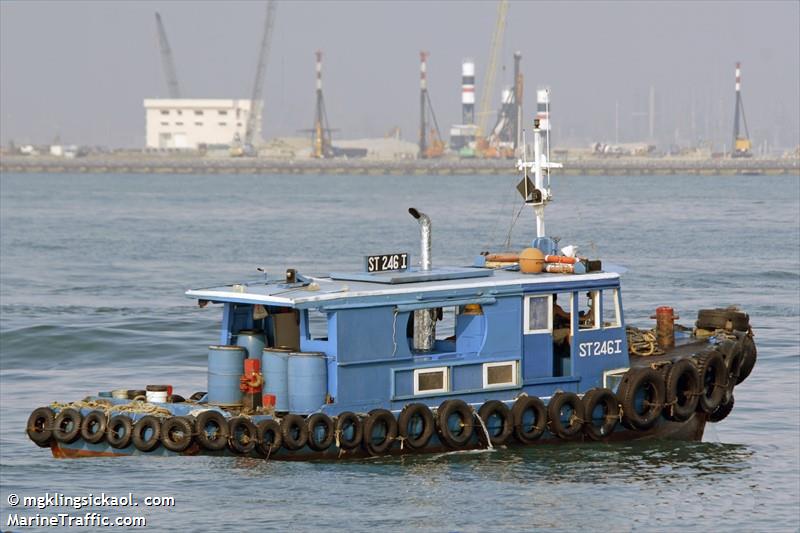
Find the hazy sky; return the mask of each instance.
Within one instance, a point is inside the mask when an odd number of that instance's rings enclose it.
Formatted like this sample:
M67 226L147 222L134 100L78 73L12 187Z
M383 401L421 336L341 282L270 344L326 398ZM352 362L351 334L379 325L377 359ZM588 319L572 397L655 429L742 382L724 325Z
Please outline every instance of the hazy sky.
M619 105L620 141L632 141L646 138L648 93L651 85L657 90L656 135L662 143L677 139L707 138L729 145L732 134L734 62L743 62L743 99L753 142L795 146L800 138L800 4L799 0L743 2L720 1L710 2L511 2L498 79L510 84L514 50L523 52L526 124L533 116L536 86L549 85L552 89L554 127L559 138L574 143L614 140L616 101ZM67 143L138 147L144 146L144 98L168 96L156 36L154 12L161 12L173 50L182 91L188 97L249 98L265 12L264 1L237 2L145 1L134 2L0 1L0 6L0 142L51 142L57 134ZM330 123L340 137L384 136L393 126L401 127L404 139L415 140L417 125L419 50L429 50L429 89L443 133L460 119L460 62L467 56L477 60L477 90L481 89L496 16L496 1L436 1L279 2L265 85L264 135L297 135L298 130L311 127L314 101L314 50L325 51L324 90Z

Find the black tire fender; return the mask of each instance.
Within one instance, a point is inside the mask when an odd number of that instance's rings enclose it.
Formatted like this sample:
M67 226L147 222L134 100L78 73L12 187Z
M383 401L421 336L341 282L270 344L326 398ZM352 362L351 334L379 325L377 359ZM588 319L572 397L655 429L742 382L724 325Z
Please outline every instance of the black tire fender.
M474 419L475 413L473 409L462 400L458 399L450 399L441 403L436 412L436 420L437 430L442 442L452 449L457 449L466 446L472 437L474 430ZM450 423L451 417L455 415L458 417L458 430L455 430Z
M219 411L209 410L200 413L195 420L195 426L197 434L197 441L202 447L210 451L221 451L226 447L229 434L229 427L226 419Z
M149 415L145 415L134 424L132 432L132 442L135 448L143 452L149 452L155 449L160 444L161 430L161 420L155 416ZM146 436L147 430L150 430L150 435Z
M339 448L347 450L357 449L362 444L363 436L363 427L362 420L354 413L349 411L345 411L336 416L335 421L335 428L337 441Z
M246 455L252 452L255 448L257 441L257 428L249 418L241 416L230 419L228 423L228 446L231 451L237 454Z
M689 419L696 410L701 392L701 386L700 375L694 363L689 359L681 359L673 363L667 370L665 382L665 404L663 413L666 419L677 421L684 421Z
M82 439L89 443L95 444L101 442L105 437L107 426L107 418L105 413L101 411L95 410L92 411L84 417L81 423L80 434Z
M699 397L698 408L704 412L709 413L713 412L722 402L725 398L727 386L727 371L723 357L718 351L711 351L702 354L696 357L696 361L700 375L701 393Z
M301 416L294 414L286 414L280 422L283 445L286 449L293 451L301 449L306 445L308 438L308 431L304 420Z
M741 338L743 357L740 372L737 379L737 384L743 382L751 373L756 363L757 357L757 350L756 345L751 334L747 334Z
M728 400L722 403L712 412L708 416L708 420L714 423L719 422L726 418L731 412L734 406L734 397L731 395Z
M413 403L405 405L398 418L399 435L403 440L402 442L409 445L412 449L422 449L427 446L435 430L435 424L432 412L427 405L420 403Z
M618 392L618 397L622 407L622 420L624 425L632 429L645 430L651 428L657 421L661 414L664 404L665 390L664 379L661 373L650 368L641 368L628 372L621 382ZM643 395L640 406L639 395Z
M542 436L547 426L547 411L545 405L542 400L534 396L520 396L515 402L511 410L514 422L514 435L522 444L531 444ZM532 415L530 425L528 422L528 412Z
M620 411L619 402L615 394L610 390L606 388L593 388L585 393L582 399L584 414L584 433L593 440L598 441L602 441L608 438L612 434L618 423Z
M77 410L72 408L66 408L61 410L55 418L54 422L53 437L58 441L64 443L71 443L75 441L79 438L82 419L81 413Z
M112 448L119 449L125 448L129 446L131 441L133 428L133 423L129 417L122 414L112 416L108 421L106 433L106 440Z
M257 425L257 439L256 448L259 454L267 458L278 451L282 445L282 438L280 424L274 419L261 420Z
M316 413L309 416L306 420L306 424L308 432L308 446L315 451L325 451L332 445L335 439L335 426L333 420L327 415L323 413ZM317 433L322 426L322 434L319 439Z
M510 410L506 404L497 400L489 400L482 405L478 411L478 416L483 422L484 426L477 428L477 434L480 440L486 445L487 433L489 442L494 446L504 445L512 435L514 428L514 420ZM493 432L493 428L490 421L494 417L500 418L500 426L496 432Z
M30 439L40 447L49 447L50 443L53 439L53 431L55 416L52 410L48 407L41 407L34 410L29 417L26 426L26 432Z
M584 414L583 403L576 393L560 391L554 394L547 406L549 426L550 431L558 437L562 439L567 440L577 437L581 434L584 421ZM562 419L564 415L565 408L571 411L566 421Z
M181 452L187 449L191 445L194 431L194 419L184 416L177 416L164 419L161 426L161 443L167 449L174 452Z
M388 451L395 441L398 434L398 425L397 421L392 413L385 409L375 409L370 411L363 424L363 443L368 452L373 455L379 455ZM382 436L375 437L375 430L381 427L384 428Z

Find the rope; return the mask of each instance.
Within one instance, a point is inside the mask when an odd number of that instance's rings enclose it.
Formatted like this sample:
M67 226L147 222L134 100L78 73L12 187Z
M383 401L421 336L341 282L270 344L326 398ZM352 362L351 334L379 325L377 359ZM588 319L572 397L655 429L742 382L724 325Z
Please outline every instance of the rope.
M626 329L629 351L630 354L640 356L651 356L664 354L664 351L657 346L656 336L654 330L644 330L630 326L626 327Z

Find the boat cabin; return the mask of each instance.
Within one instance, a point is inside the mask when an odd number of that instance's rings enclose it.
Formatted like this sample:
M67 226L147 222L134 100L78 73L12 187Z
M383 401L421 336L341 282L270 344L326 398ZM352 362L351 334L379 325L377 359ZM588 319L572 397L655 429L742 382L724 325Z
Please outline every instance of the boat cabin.
M324 400L317 409L333 415L344 410L362 412L381 407L396 410L413 401L433 406L449 398L459 398L471 404L493 399L509 401L524 393L547 399L557 390L581 393L594 387L609 386L628 368L628 352L618 273L598 272L582 274L525 274L518 271L477 267L441 268L409 269L392 271L336 273L323 277L305 277L290 270L282 280L265 280L187 291L186 295L198 299L202 307L209 303L222 304L221 345L235 344L241 331L262 329L267 347L289 349L295 354L316 353L325 358L325 390L319 394Z

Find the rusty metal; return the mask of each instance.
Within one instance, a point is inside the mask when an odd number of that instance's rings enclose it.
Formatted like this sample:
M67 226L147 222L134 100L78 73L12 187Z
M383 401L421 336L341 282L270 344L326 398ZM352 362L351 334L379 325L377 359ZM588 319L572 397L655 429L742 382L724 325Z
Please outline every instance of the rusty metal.
M673 348L675 344L674 330L675 326L674 321L680 318L674 312L673 308L666 306L661 306L656 309L656 314L649 317L656 320L656 338L658 346L663 349Z

